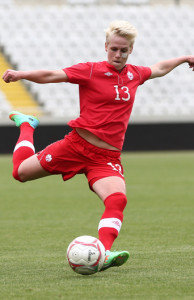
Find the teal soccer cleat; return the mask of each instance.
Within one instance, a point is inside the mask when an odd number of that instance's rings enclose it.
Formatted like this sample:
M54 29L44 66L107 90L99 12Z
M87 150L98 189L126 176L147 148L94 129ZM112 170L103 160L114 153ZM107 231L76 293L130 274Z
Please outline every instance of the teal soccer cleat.
M25 122L29 123L31 127L35 128L34 129L39 125L39 121L35 116L27 115L24 114L17 111L12 111L11 113L10 111L9 118L13 121L14 121L17 127L20 127L21 124Z
M128 260L129 256L130 255L128 251L116 251L112 252L108 250L107 249L106 254L105 261L101 270L99 271L103 271L111 267L118 267L122 265Z

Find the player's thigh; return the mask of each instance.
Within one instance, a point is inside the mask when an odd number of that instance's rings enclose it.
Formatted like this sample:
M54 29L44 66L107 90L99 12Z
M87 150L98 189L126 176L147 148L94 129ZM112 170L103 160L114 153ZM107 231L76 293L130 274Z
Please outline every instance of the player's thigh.
M23 161L20 165L18 169L18 174L22 181L24 182L30 180L32 180L47 176L51 175L50 173L44 170L39 161L36 154L32 156Z
M120 178L122 177L114 176L110 176L98 180L93 184L92 188L93 190L103 201L110 195L118 192L126 194L126 187L124 179Z

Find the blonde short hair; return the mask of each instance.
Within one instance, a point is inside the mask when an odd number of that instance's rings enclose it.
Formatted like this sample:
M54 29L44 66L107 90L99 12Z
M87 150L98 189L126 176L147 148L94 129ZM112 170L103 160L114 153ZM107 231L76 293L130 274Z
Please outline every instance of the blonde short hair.
M120 36L124 37L130 42L130 46L132 46L134 43L135 39L137 35L137 31L135 27L128 22L126 21L120 20L122 21L115 21L111 23L110 23L109 27L105 30L106 36L106 42L109 43L110 39L114 34Z

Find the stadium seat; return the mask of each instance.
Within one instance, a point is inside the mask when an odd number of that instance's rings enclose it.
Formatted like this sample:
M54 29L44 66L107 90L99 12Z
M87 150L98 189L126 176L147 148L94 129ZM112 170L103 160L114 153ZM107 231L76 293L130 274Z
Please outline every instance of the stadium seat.
M68 0L68 4L60 6L55 5L41 6L18 6L10 1L5 5L0 5L0 46L15 67L22 70L33 69L60 69L80 62L105 60L104 42L105 42L104 30L113 19L126 19L136 26L138 32L138 36L134 46L134 51L129 59L130 64L149 66L160 60L193 53L194 36L193 31L193 10L188 6L171 6L127 5L127 0L120 0L120 5L100 5L87 0ZM133 114L133 120L154 119L163 120L175 118L177 113L177 120L181 117L187 119L193 117L193 109L192 100L194 92L193 77L184 64L163 78L147 82L138 89ZM66 120L79 113L78 87L74 85L67 84L39 85L32 83L28 83L29 88L43 109L45 113L57 118L62 117ZM81 5L89 3L93 5ZM0 114L3 107L0 106ZM5 99L1 101L6 103Z
M6 99L5 95L0 91L0 115L1 117L5 115L7 116L11 109L11 106Z

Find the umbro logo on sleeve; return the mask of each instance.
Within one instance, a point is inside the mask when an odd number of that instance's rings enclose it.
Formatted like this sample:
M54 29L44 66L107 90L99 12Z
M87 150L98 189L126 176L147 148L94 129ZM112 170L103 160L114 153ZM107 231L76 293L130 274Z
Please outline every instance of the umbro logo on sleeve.
M107 76L111 76L114 75L110 72L106 72L108 73L103 73Z

